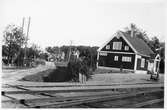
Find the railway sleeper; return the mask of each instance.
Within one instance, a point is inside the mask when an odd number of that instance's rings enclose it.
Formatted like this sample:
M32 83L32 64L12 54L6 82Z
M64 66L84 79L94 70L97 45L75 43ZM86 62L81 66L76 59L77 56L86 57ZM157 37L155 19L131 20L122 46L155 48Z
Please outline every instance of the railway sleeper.
M129 108L139 108L146 107L146 109L148 105L156 104L157 103L164 102L164 98L159 98L161 99L156 99L150 100L143 102L139 103L126 106L124 107Z
M22 87L24 88L20 87L18 88L23 88L21 89L26 91L1 91L9 94L23 94L27 93L30 94L41 93L45 92L43 93L59 93L74 92L95 92L100 91L98 92L103 91L120 91L118 92L123 91L134 91L139 90L143 90L147 89L145 90L154 89L165 89L162 87L148 87L134 88L108 88L94 89L87 88L83 89L79 88L67 90L66 89L62 90L54 90L56 89L52 90L32 90Z
M132 105L144 102L150 100L152 100L162 98L164 97L161 92L159 92L155 93L145 94L144 97L141 93L141 95L137 95L134 97L122 98L117 100L113 100L106 102L100 103L98 104L104 105L105 108L127 108Z
M84 103L81 105L85 105L90 107L91 108L126 108L127 105L135 105L131 103L127 103L130 102L134 102L132 103L136 102L134 103L140 103L147 100L152 100L158 98L162 98L163 96L161 92L156 92L158 93L144 94L136 95L136 97L131 97L125 98L127 97L119 99L110 101L108 102L106 102L102 103L104 102L90 103ZM143 96L144 95L146 96ZM136 101L137 100L139 101Z
M82 104L86 102L86 103L90 103L94 102L94 103L98 102L102 102L112 100L123 99L121 98L135 97L136 95L140 95L144 93L143 92L142 90L142 92L127 94L125 94L121 95L123 94L112 96L107 96L91 98L91 97L89 98L77 100L70 101L59 103L45 104L41 104L40 106L41 108L56 107L58 108L63 107L68 107L76 105L78 105ZM144 92L145 93L151 93L163 91L164 90L151 90L153 91L148 91ZM32 106L32 108L36 108L34 107Z

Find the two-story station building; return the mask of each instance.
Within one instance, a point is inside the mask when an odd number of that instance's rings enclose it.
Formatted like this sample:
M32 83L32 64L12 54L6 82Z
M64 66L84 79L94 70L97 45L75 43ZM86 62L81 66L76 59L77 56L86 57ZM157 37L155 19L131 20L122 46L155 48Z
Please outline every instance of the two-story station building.
M148 62L150 58L151 55L154 54L153 52L144 41L134 36L134 34L128 34L124 32L120 31L119 31L113 35L107 42L98 49L97 62L97 66L98 68L107 69L118 69L120 70L122 68L124 70L132 71L136 73L146 73L147 71L148 66Z

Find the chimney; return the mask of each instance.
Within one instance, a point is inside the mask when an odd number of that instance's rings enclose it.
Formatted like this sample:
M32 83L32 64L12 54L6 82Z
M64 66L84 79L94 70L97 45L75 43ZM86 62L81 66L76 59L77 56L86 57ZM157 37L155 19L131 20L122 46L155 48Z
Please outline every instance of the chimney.
M131 37L135 36L134 35L134 25L132 24L130 25L131 29Z

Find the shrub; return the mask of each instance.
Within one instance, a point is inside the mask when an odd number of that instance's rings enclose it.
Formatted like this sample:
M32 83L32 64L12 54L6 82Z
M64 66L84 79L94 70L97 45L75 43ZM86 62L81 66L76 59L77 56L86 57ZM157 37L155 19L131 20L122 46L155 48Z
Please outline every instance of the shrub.
M37 59L34 61L36 65L45 65L45 61L40 59Z
M91 78L92 72L92 71L87 64L88 63L84 60L79 59L72 61L71 60L68 64L68 72L71 77L71 80L76 82L77 81L78 83L79 79L79 73L80 73L86 76L87 79Z
M6 65L8 64L8 60L6 59L2 59L3 64Z
M71 77L68 73L67 67L59 67L53 70L53 71L49 73L50 74L45 77L43 77L44 82L63 82L70 81Z

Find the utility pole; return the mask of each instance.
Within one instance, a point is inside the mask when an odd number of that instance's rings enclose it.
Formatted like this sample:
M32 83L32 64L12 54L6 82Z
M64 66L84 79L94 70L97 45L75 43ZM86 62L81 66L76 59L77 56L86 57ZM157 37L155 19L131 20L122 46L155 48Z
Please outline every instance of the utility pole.
M24 22L25 18L23 16L22 23L22 35L24 31Z
M27 32L25 45L25 59L24 60L28 59L27 58L27 44L29 31L30 23L30 18L29 16L28 23Z
M92 63L92 52L90 52L91 58L91 70L93 68Z
M72 40L70 40L70 49L69 53L68 62L70 61L71 54L71 50Z
M23 17L23 19L22 19L22 35L24 37L23 33L24 34L24 20L26 19ZM20 43L20 48L19 48L19 56L21 51L21 43ZM20 60L19 60L19 64L21 66L22 64L20 63ZM19 58L20 59L20 58Z

